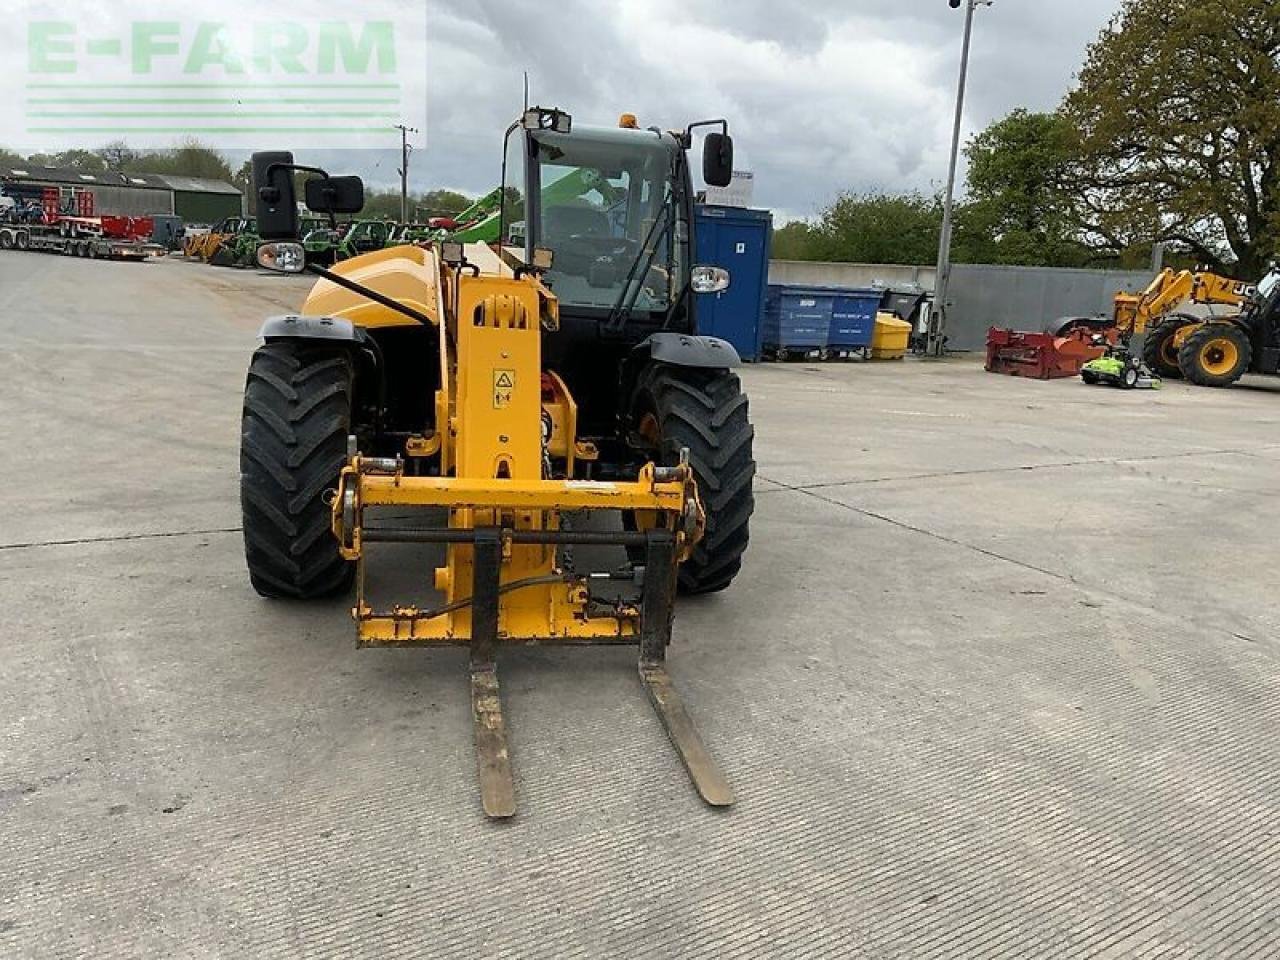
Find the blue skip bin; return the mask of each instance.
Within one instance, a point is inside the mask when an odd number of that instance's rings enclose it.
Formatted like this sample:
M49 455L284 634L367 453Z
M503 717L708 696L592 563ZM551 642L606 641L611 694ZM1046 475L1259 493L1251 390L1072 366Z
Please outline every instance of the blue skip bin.
M767 298L763 340L765 350L781 359L791 355L807 355L812 353L845 352L869 349L875 329L875 316L883 297L883 290L770 285Z
M830 325L833 296L816 289L772 285L768 287L762 344L766 351L782 356L792 353L802 354L825 349Z
M864 350L871 346L875 325L876 314L883 298L883 292L876 290L856 290L834 298L832 314L827 346L829 350L841 351Z

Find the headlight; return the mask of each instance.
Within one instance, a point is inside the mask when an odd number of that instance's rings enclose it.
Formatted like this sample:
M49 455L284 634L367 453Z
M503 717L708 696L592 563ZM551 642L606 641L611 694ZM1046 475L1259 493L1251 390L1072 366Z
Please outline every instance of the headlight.
M693 268L691 278L691 286L696 293L703 294L716 293L726 290L730 285L730 274L728 270L719 267L700 265Z
M301 273L305 267L305 251L302 244L294 242L274 242L261 245L257 251L257 261L259 266L272 271L288 273Z

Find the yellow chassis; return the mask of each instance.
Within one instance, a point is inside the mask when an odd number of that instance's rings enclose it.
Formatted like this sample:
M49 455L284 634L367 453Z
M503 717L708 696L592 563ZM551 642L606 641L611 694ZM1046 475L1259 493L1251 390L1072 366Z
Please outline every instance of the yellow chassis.
M360 646L392 646L469 643L472 638L474 546L467 534L484 528L496 531L502 563L497 628L500 642L520 644L625 641L637 637L642 612L635 604L616 604L603 616L591 616L588 579L558 570L556 535L572 540L572 534L561 532L561 517L565 511L632 511L672 520L676 560L684 559L704 521L691 470L685 465L665 471L661 481L653 464L644 468L637 482L607 483L564 480L524 481L413 477L403 475L403 462L369 461L357 456L343 472L334 504L334 530L345 558L357 561L357 598L354 610ZM447 544L447 563L435 571L434 585L446 598L438 613L406 604L378 613L365 601L365 542L369 540ZM366 507L444 508L449 511L449 527L435 531L413 528L366 529L362 515ZM520 542L545 536L551 543Z

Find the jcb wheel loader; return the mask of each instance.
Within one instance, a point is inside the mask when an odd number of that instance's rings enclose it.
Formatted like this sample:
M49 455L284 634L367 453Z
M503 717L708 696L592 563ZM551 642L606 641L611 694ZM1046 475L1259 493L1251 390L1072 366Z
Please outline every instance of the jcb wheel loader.
M753 434L731 344L697 334L695 293L724 290L730 279L723 269L694 265L693 191L687 158L696 126L719 126L704 138L703 178L711 185L730 182L733 148L725 120L696 124L678 132L576 127L563 111L533 108L507 130L501 238L522 237L522 247L444 242L393 247L312 271L321 277L298 314L268 320L248 372L242 426L241 490L247 563L253 586L266 597L310 599L354 588L358 646L465 645L470 651L473 716L483 808L493 818L514 814L514 792L494 654L500 645L637 644L641 682L702 798L716 807L732 803L732 792L701 741L664 667L676 593L722 591L740 570L752 510ZM305 268L292 181L295 170L314 173L305 188L308 207L332 217L360 212L361 182L297 166L288 152L254 156L261 266L296 272ZM429 578L440 600L376 607L367 586L367 554L385 544L434 544L445 556ZM620 565L586 571L574 550L613 545Z

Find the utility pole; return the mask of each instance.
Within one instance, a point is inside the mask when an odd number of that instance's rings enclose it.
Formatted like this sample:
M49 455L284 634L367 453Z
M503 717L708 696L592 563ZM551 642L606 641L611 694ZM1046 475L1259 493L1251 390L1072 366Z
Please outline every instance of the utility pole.
M949 0L949 5L954 9L964 4L966 10L959 79L955 110L948 178L944 206L944 212L936 271L934 303L928 330L927 352L934 356L944 356L951 261L955 182L956 177L974 14L979 5L991 6L993 0Z
M408 133L415 133L420 132L415 128L409 127L403 124L399 124L395 127L402 132L402 159L401 166L398 172L401 178L401 199L400 222L405 223L409 222L408 215L408 192L407 183L409 158L412 148L408 141Z

